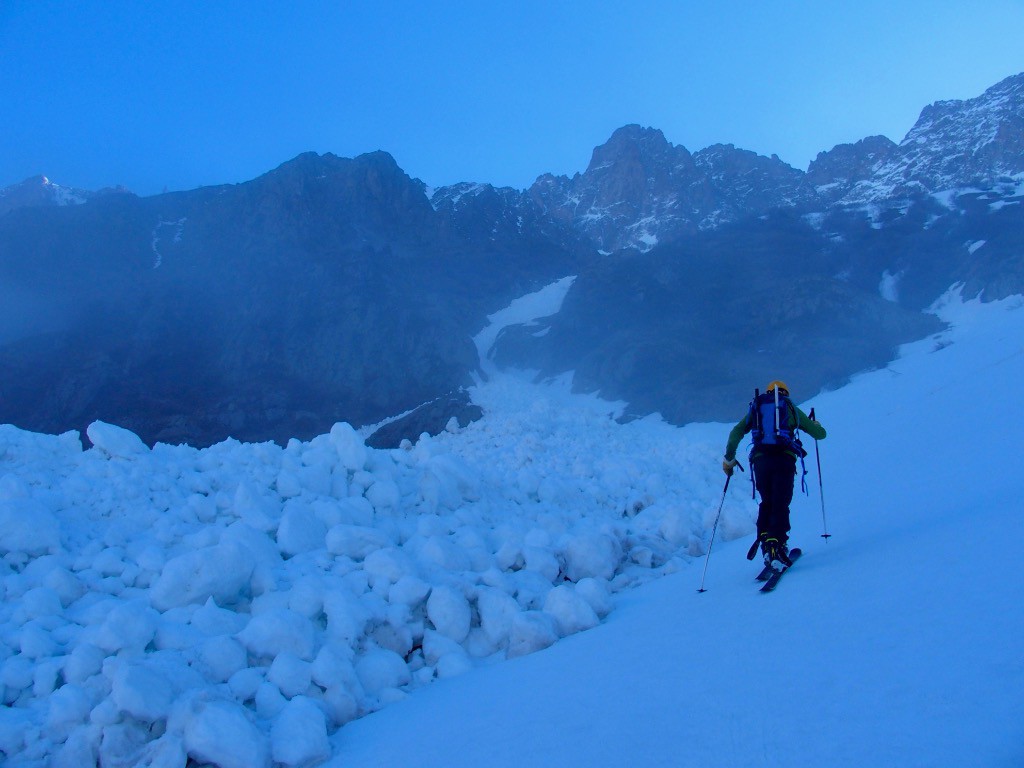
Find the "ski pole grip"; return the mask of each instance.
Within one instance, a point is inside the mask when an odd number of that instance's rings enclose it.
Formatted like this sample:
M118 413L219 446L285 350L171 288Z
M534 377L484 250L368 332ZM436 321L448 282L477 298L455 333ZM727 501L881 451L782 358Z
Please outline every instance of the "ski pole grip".
M809 416L809 418L813 421L815 421L815 410L812 406Z

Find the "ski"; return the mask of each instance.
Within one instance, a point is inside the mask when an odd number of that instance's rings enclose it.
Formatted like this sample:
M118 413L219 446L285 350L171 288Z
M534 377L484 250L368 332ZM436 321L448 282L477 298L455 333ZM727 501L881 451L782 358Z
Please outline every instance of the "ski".
M768 580L774 571L769 565L765 565L759 574L757 575L756 580L760 582L763 582Z
M762 592L770 592L774 590L781 578L792 566L792 564L781 571L775 571L769 568L767 569L771 571L760 590ZM802 555L802 551L798 548L789 551L789 558L791 563L795 563Z

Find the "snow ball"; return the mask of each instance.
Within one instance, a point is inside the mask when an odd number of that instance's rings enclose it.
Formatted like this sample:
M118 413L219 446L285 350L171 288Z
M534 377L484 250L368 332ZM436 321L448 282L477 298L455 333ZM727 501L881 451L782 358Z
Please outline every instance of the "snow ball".
M275 484L276 489L279 495L286 500L300 496L303 490L301 482L297 474L289 470L285 469L278 474Z
M418 542L414 548L417 557L421 562L432 563L449 572L457 572L469 570L472 565L471 559L464 549L446 536L433 536L425 540Z
M54 590L46 587L37 587L26 592L19 600L19 607L27 619L38 619L46 617L59 616L63 610L60 598Z
M526 569L538 573L551 583L557 579L561 570L561 567L555 555L549 550L541 547L525 546L522 551Z
M267 674L267 680L273 683L285 697L291 698L307 691L312 681L311 664L288 652L283 652L274 659Z
M323 610L323 598L326 590L322 580L312 577L298 579L289 591L287 607L306 618L317 619Z
M97 765L97 755L95 730L87 726L79 726L72 731L64 743L58 747L49 768L78 768Z
M394 605L404 605L411 609L417 607L427 599L431 589L428 583L414 576L407 575L399 579L390 589L388 593L388 601Z
M327 734L327 724L324 714L312 700L303 696L298 696L288 703L273 722L270 729L271 749L273 761L289 766L303 766L322 761L331 756L331 750Z
M39 660L54 656L58 650L58 644L53 638L50 632L38 623L34 621L25 625L21 630L19 642L19 648L22 655L27 658Z
M92 568L98 572L101 576L120 576L126 568L126 564L124 561L124 551L118 547L108 547L96 555L93 559Z
M341 726L355 719L359 713L359 705L355 698L347 691L341 688L329 688L324 695L324 701L334 726Z
M561 635L565 636L594 627L600 622L597 615L589 603L576 593L572 586L564 584L554 588L549 592L544 604L544 611L554 617Z
M490 642L497 647L504 645L510 634L513 620L520 611L518 603L509 595L497 589L485 587L480 587L477 591L477 606L480 617L481 628Z
M253 572L252 553L238 543L231 542L180 555L170 560L150 590L152 604L161 611L197 602L204 602L212 596L221 604L233 603L247 585Z
M9 690L20 691L29 688L33 683L34 665L30 659L20 654L7 658L0 667L0 684Z
M525 563L522 552L522 544L512 539L503 542L495 554L495 562L497 567L502 570L517 570L523 567Z
M540 609L548 593L552 588L552 582L537 572L523 569L512 574L515 586L515 597L522 607L529 610Z
M276 529L279 512L277 504L266 498L262 497L254 487L248 482L241 482L236 490L232 506L233 512L243 521L257 530L267 532Z
M350 424L342 422L334 425L330 431L330 440L337 452L341 464L348 470L355 471L363 469L367 458L367 449L363 440Z
M510 659L526 655L548 647L557 641L559 636L555 620L551 615L538 611L527 611L518 614L514 617L510 633L507 655Z
M377 529L369 527L342 524L334 526L326 534L326 544L328 552L335 555L345 556L360 562L373 552L392 546L392 542L384 533Z
M689 516L679 509L673 509L665 512L662 516L658 530L661 536L675 547L681 547L689 543L693 530L693 523Z
M112 652L128 649L141 652L153 639L157 631L159 614L142 599L119 604L110 611L105 619L91 634L91 641L100 648Z
M124 662L116 665L112 680L111 699L119 709L142 721L153 722L167 717L174 701L174 691L171 681L152 665Z
M371 618L371 614L367 602L356 599L353 595L342 592L332 592L324 597L324 612L328 618L327 633L333 640L350 643L362 636L366 625Z
M260 685L264 682L264 670L256 667L246 667L234 673L227 681L228 687L237 700L243 702L252 700L256 695Z
M463 594L450 587L444 586L438 586L433 589L427 601L427 615L434 626L441 634L459 643L463 642L468 635L470 629L472 614L469 602Z
M381 479L374 482L366 491L365 496L377 512L386 512L395 509L399 506L401 499L401 493L398 487L393 481Z
M459 676L473 669L474 665L469 656L464 652L446 654L439 658L435 666L436 674L438 678L449 678Z
M12 498L0 502L0 554L19 552L32 556L42 555L57 551L60 546L60 526L57 518L49 509L40 502L31 498Z
M208 678L214 682L219 683L228 681L233 675L247 667L247 653L244 647L234 638L223 635L217 637L213 637L203 641L198 650L198 660Z
M27 711L19 708L9 707L0 707L0 751L10 756L20 753L24 745L24 737L28 733L31 723L31 717Z
M232 611L219 607L211 596L205 603L192 614L190 622L192 626L204 634L212 636L228 634L234 634L242 630L247 622L247 618Z
M289 652L302 659L312 660L315 644L315 633L312 622L287 608L276 608L253 616L245 628L238 634L238 638L254 656L273 658L284 652Z
M134 433L126 429L100 421L95 421L87 427L86 433L93 446L108 457L115 458L134 458L149 452L148 446Z
M256 690L256 696L254 702L256 706L256 714L263 720L272 720L280 715L289 701L283 696L277 686L270 682L264 680Z
M221 768L270 768L270 750L266 738L250 720L241 706L232 702L216 700L199 706L198 710L187 720L184 730L184 745L188 755L198 761L211 763Z
M62 734L68 734L74 726L87 722L93 703L92 698L88 692L80 686L72 684L65 684L47 697L47 727Z
M288 557L324 548L327 531L325 526L309 508L300 505L289 503L286 507L277 531L277 541L282 554Z
M393 547L375 551L367 556L363 564L364 571L370 576L371 584L381 581L390 585L398 582L403 576L410 575L413 569L411 564L405 554L398 549Z
M315 463L310 465L299 468L296 474L302 488L317 496L330 496L332 492L332 473L331 466ZM317 461L321 456L308 454L304 457L304 461ZM328 460L333 461L333 456Z
M596 531L586 531L570 537L564 549L567 576L574 582L587 577L597 577L609 580L613 577L622 559L622 550L618 541L609 535Z
M30 574L34 584L52 590L58 597L63 607L69 606L85 593L86 587L71 571L59 564L54 556L38 557L28 565L23 573L27 578Z
M320 651L311 666L312 679L320 686L326 689L339 688L354 690L359 683L352 661L352 654L349 648L332 643L324 646Z
M411 680L409 669L402 657L392 651L383 649L372 649L358 658L355 663L355 670L359 680L367 694L374 695L387 688L395 688L408 684Z
M69 683L81 684L101 671L103 662L107 655L104 651L89 642L81 642L76 645L65 659L63 670L64 679Z
M608 615L612 609L612 603L611 592L607 582L602 579L597 579L588 577L579 580L575 586L576 593L586 601L598 616L602 618Z

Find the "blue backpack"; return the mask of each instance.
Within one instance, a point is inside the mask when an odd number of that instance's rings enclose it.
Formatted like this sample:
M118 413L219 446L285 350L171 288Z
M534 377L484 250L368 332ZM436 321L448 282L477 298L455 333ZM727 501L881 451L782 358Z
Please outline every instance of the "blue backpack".
M749 407L748 418L753 445L751 454L761 449L790 451L802 459L808 454L799 439L796 409L787 395L780 394L778 388L761 395L757 389Z

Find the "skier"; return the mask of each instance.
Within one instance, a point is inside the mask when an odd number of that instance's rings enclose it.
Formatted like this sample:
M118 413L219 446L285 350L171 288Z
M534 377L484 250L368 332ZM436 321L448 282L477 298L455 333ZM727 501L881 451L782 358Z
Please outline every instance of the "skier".
M735 458L736 449L744 435L751 431L753 443L750 460L755 486L761 498L757 521L757 534L765 564L778 572L791 564L787 542L790 529L790 504L793 498L797 459L806 455L797 436L797 430L802 430L817 440L826 438L826 431L817 421L813 421L791 402L787 385L780 380L770 382L764 395L756 394L747 413L730 431L723 462L723 471L730 477L738 463Z

